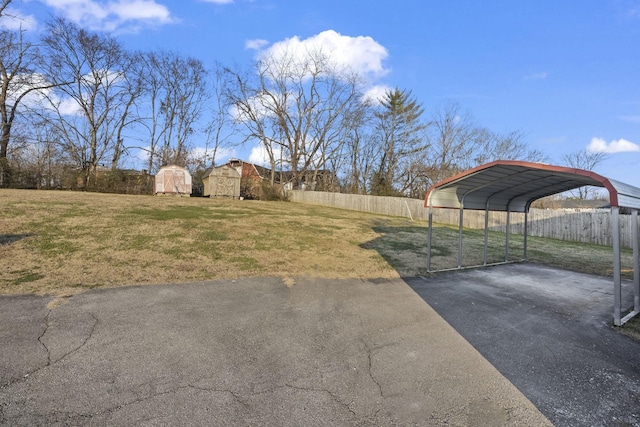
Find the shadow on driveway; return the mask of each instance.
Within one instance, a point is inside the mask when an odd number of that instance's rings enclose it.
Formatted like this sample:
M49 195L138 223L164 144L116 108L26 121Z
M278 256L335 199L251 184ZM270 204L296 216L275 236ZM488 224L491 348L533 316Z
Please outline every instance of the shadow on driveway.
M406 282L433 308L545 414L557 426L640 426L640 343L618 332L612 327L613 309L613 283L605 278L525 263L445 273L428 277L407 278ZM632 302L631 284L627 282L625 300Z
M374 249L405 278L406 283L542 411L556 426L607 426L611 425L640 426L640 343L622 334L612 326L614 296L612 279L529 263L507 265L426 275L426 230L424 226L408 224L406 227L376 227L380 237L362 246L368 249ZM449 249L456 246L455 233L436 228L438 235L434 245L434 256L444 258L451 255ZM623 301L629 306L633 305L631 282L625 282Z

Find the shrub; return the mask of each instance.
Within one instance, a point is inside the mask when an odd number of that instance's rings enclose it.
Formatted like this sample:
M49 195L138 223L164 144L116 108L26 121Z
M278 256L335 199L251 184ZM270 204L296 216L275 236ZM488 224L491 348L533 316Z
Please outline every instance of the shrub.
M287 196L285 192L280 184L272 184L266 180L261 181L261 195L260 200L271 201L288 201Z

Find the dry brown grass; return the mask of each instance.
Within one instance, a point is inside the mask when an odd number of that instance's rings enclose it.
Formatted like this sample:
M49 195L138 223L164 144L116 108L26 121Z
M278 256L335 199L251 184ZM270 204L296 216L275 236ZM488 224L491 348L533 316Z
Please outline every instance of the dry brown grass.
M6 266L0 273L0 294L29 293L67 295L89 288L142 284L183 282L253 276L281 276L289 279L298 275L330 277L397 277L398 273L373 249L364 249L359 246L379 237L373 228L378 224L402 224L405 220L392 218L380 219L372 215L280 202L241 201L213 199L115 195L73 192L0 190L0 255Z
M619 331L640 342L640 320L637 316L632 319L623 325L623 327L618 328Z
M369 278L384 278L426 274L426 223L295 203L116 195L72 192L4 190L0 192L0 258L4 262L0 274L0 294L20 294L27 293L55 295L53 306L63 303L66 298L85 289L145 284L166 283L258 276L279 276L286 286L295 286L295 277L305 276ZM611 275L611 248L530 237L528 251L530 261L588 273ZM434 230L432 268L451 268L457 265L457 227L435 225ZM483 232L476 230L464 230L464 265L482 264ZM489 262L504 261L504 234L490 233ZM518 236L511 236L510 260L522 257L523 240ZM621 256L626 278L631 277L632 253L626 249ZM633 329L640 337L640 321L634 318L624 329Z
M67 295L89 288L158 283L171 283L254 276L280 276L291 287L296 276L347 277L363 278L409 276L426 273L426 223L295 203L116 195L73 192L0 190L0 254L6 266L0 273L0 294L29 293ZM530 237L528 249L529 260L594 274L611 275L611 248ZM457 227L438 225L434 230L432 268L451 268L457 265ZM483 233L477 230L464 230L464 265L482 264ZM504 261L504 234L490 233L488 262ZM510 260L521 259L523 243L521 236L510 236ZM623 266L632 266L631 251L623 251Z

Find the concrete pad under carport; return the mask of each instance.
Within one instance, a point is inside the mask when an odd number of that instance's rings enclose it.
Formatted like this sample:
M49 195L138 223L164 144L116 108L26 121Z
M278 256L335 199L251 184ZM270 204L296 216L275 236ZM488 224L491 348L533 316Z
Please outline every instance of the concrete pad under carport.
M510 383L401 280L276 279L270 278L97 290L71 297L66 303L48 311L49 297L0 297L0 349L11 345L12 351L0 353L0 425L271 425L275 426L388 425L492 425L550 425L549 421Z
M590 275L527 263L522 263L443 273L426 278L406 279L414 290L545 414L557 426L606 426L613 425L640 426L640 343L616 331L612 326L611 309L613 302L613 287L609 278ZM633 305L632 283L625 283L623 299L629 307Z

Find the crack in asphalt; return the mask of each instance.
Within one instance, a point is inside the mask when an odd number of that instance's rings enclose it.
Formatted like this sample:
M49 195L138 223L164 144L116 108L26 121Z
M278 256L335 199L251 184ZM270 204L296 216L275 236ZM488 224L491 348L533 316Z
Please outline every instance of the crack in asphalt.
M201 392L222 393L230 395L237 402L245 408L252 407L239 394L229 389L211 388L189 384L176 387L169 390L153 393L146 396L142 396L99 412L88 413L53 411L48 414L44 414L30 413L29 416L44 419L58 418L60 416L66 417L67 421L73 419L79 418L87 420L109 414L113 414L129 406L135 405L158 397L177 393L186 389L191 389ZM357 419L361 419L350 406L351 405L342 401L339 397L329 390L303 387L290 384L285 384L270 389L250 394L254 396L266 393L271 393L278 389L289 388L294 390L327 394L334 401L346 409ZM10 418L6 418L0 406L0 420L4 422L17 419L25 415L25 413Z
M353 416L357 417L356 412L349 406L354 402L351 402L348 404L342 401L339 397L329 390L325 389L321 389L309 388L292 385L287 383L283 387L291 388L295 390L313 392L319 392L328 394L334 401L342 406L348 410ZM278 388L283 388L281 387L276 387L274 390Z
M357 413L350 406L353 402L348 403L348 404L343 401L336 395L332 392L330 390L298 386L289 383L285 383L285 384L273 387L260 391L251 393L250 396L255 396L263 394L272 393L276 390L286 388L294 389L294 390L310 392L319 393L324 393L330 396L332 400L348 410L354 417L358 417Z
M67 422L73 419L80 418L85 419L93 417L90 415L69 411L51 410L46 413L30 412L22 410L14 416L7 416L4 412L4 408L7 404L0 404L0 425L5 425L4 423L15 421L25 417L28 421L28 425L48 425L60 422L61 418L65 418ZM26 425L23 420L19 425ZM36 420L41 420L41 422L36 422ZM11 426L15 424L7 424Z
M57 421L58 416L66 417L67 421L79 419L90 420L93 416L90 414L84 414L75 412L59 411L52 411L46 415L41 415L44 419L48 420L53 415Z
M376 349L370 347L367 342L363 338L361 340L365 347L367 351L368 363L368 374L371 379L376 385L378 389L379 394L381 398L384 398L383 390L381 385L378 381L373 374L373 367L372 352Z
M47 332L49 328L49 317L51 313L51 310L48 310L46 315L43 320L44 320L45 326L43 331L37 339L40 344L45 350L47 354L47 362L45 366L39 368L31 373L27 374L27 376L32 374L45 367L51 365L51 351L43 341L43 337Z
M61 357L54 361L51 358L51 350L45 343L43 339L50 327L50 323L49 318L53 310L49 309L46 315L43 319L44 323L44 328L42 332L38 337L37 340L47 354L47 363L33 370L26 373L21 377L15 379L5 384L0 386L0 390L5 389L21 381L25 381L34 374L54 364L59 362L84 347L92 337L99 322L98 318L93 313L89 313L94 320L91 330L87 336L79 346L72 350L66 353Z
M202 391L214 392L219 393L227 393L231 395L236 401L246 408L250 407L250 405L241 399L239 395L236 394L236 393L229 389L221 389L202 387L196 386L189 384L187 387L197 390Z
M186 385L182 385L168 390L153 393L133 399L129 401L90 415L92 417L98 417L107 414L112 414L117 412L124 408L153 399L157 397L178 393L180 391L187 389L191 389L204 392L223 393L231 395L233 399L246 408L251 406L245 402L233 391L229 389L222 389L210 388L195 386L191 384Z
M47 310L47 313L43 319L44 323L44 328L41 334L37 338L37 340L44 349L47 355L47 363L35 369L24 374L20 377L13 379L2 385L0 385L0 390L3 390L19 382L24 381L30 376L41 370L45 368L51 364L51 354L49 349L43 341L42 339L47 332L49 328L49 317L52 310Z
M94 322L89 333L84 340L79 346L72 350L66 353L62 356L53 362L49 359L50 363L48 364L56 363L60 362L68 356L78 351L85 346L92 337L94 333L99 322L98 318L92 313L89 313L94 320Z

